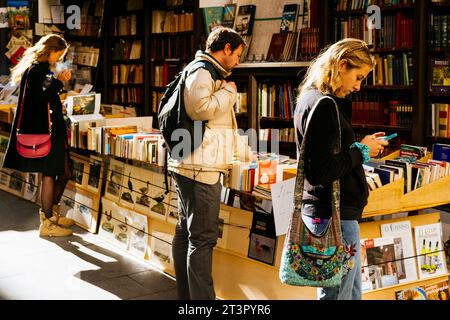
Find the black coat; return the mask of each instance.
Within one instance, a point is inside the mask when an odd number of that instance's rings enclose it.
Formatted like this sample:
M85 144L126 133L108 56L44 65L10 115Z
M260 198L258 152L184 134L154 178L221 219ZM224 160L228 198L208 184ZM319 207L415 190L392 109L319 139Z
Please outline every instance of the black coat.
M312 205L303 213L309 216L316 216L322 218L329 218L331 211L331 188L333 180L340 179L340 203L342 220L359 220L366 205L369 191L362 165L363 161L362 155L359 149L350 147L355 141L355 134L351 126L351 100L331 96L338 105L341 128L341 151L338 155L333 153L338 137L338 128L335 107L331 99L324 99L317 106L313 114L309 125L305 149L305 188L303 196L304 203ZM298 141L302 141L308 115L312 108L323 95L317 90L310 90L303 97L301 102L296 106L294 118ZM301 146L298 142L297 148Z
M63 175L64 171L65 155L68 154L67 137L67 133L62 111L62 105L58 94L63 87L63 83L56 79L52 78L51 82L45 80L50 71L48 62L34 62L24 74L21 80L19 100L14 119L8 147L4 159L3 167L18 170L24 172L39 172L49 176ZM50 102L52 128L51 145L51 150L49 154L42 158L33 159L25 158L19 155L16 150L16 130L26 77L28 79L22 117L20 128L20 133L48 133L48 115L47 106Z

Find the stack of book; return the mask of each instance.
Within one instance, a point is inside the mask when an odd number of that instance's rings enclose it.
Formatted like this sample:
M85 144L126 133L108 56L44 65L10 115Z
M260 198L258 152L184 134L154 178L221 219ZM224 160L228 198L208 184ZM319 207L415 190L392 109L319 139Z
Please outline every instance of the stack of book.
M438 144L433 145L433 158L427 160L423 159L427 154L427 149L423 147L402 144L400 148L400 155L394 159L390 160L378 160L374 159L364 166L366 171L366 178L370 189L373 190L382 186L390 183L399 179L404 179L404 193L407 193L438 180L450 174L450 145Z

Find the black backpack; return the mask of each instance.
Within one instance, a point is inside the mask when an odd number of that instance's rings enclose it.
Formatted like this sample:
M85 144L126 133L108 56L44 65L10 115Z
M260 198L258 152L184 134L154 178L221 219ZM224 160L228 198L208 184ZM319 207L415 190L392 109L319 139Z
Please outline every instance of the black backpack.
M191 153L201 145L205 129L205 121L201 122L202 129L201 132L201 137L194 137L194 132L195 122L187 115L184 103L184 93L185 81L188 76L200 68L203 68L209 71L213 80L223 79L220 74L213 64L206 60L194 60L175 76L175 79L168 85L159 105L158 116L158 120L159 128L164 139L167 150L173 159L180 160L189 155L182 152L176 155L171 153L173 149L180 141L172 141L172 133L177 129L186 129L191 135L190 148ZM196 133L198 135L200 133L198 129Z

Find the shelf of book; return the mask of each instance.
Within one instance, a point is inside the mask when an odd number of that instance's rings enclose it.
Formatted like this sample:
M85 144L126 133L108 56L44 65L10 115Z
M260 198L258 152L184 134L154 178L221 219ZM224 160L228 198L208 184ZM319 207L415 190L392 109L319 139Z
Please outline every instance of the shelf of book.
M408 132L412 130L412 128L404 127L400 127L383 125L363 124L352 124L353 129L357 129L362 130L360 129L374 130L402 132Z
M396 86L392 85L386 86L378 86L366 85L368 86L363 86L361 87L361 91L367 90L383 90L402 91L407 91L414 90L414 86Z
M450 137L439 137L428 135L427 138L432 141L437 142L448 143L446 144L450 143Z
M446 176L438 180L425 185L408 193L404 193L404 180L403 178L381 187L374 190L369 193L368 203L363 212L363 217L370 217L401 212L415 211L444 205L450 203L450 193L448 192L450 183L450 176ZM399 151L397 151L382 159L387 160L393 159L399 156ZM420 161L426 162L433 157L430 153Z
M374 54L392 53L405 52L414 52L415 49L411 47L401 47L397 48L379 48L371 49L370 51Z
M450 92L440 92L442 93L436 92L432 92L434 93L428 93L428 96L431 97L439 97L450 98Z
M415 5L411 4L401 4L403 5L384 6L380 7L381 11L381 12L385 13L392 12L407 10L413 10ZM359 10L338 10L334 13L338 16L343 16L360 15L367 14L367 10L361 9L357 9Z
M312 64L311 63L310 61L298 61L294 62L252 62L242 63L235 67L238 69L251 68L297 68L308 67Z
M117 87L137 87L142 86L145 84L143 83L125 83L127 84L121 83L111 83L110 86Z
M90 42L102 42L104 38L95 36L78 35L70 34L66 34L65 33L64 38L69 41Z
M421 279L391 286L372 290L371 291L363 292L363 300L395 300L396 295L395 293L402 290L407 289L418 286L427 286L437 284L444 281L448 281L450 274L442 275L426 279Z
M150 37L167 37L176 36L191 35L195 34L195 31L191 30L189 31L172 32L156 33L151 33Z
M440 223L440 213L427 213L414 216L412 216L392 219L361 223L360 228L361 239L375 239L381 237L381 224L401 222L406 221L410 222L411 230L418 226L436 223ZM395 300L395 292L420 285L421 286L434 284L441 281L448 281L449 274L442 274L437 276L433 277L419 279L381 288L375 289L368 291L363 291L363 300ZM417 252L416 249L413 243L413 252Z
M128 59L126 60L110 60L111 64L143 64L143 59Z

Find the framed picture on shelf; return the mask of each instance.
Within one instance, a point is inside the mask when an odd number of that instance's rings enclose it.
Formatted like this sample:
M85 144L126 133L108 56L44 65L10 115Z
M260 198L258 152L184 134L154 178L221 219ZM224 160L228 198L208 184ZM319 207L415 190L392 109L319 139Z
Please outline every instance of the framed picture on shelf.
M135 169L135 167L126 164L124 168L124 173L122 185L120 195L119 203L125 207L133 209L135 204L135 200L136 200L133 196L133 191L135 187L135 183L133 183L132 176L136 176Z
M70 180L71 181L76 185L74 186L82 187L82 188L87 186L88 180L89 161L78 156L74 153L71 153L72 167L72 176Z
M144 259L146 251L148 244L148 220L147 216L140 214L136 212L130 212L130 216L132 225L131 224L130 232L129 251L134 255L140 258Z
M149 191L150 203L150 216L157 219L162 220L167 220L166 217L168 213L168 205L170 200L169 198L169 194L165 194L165 189L164 174L160 173L153 173L153 180Z
M76 191L75 187L68 185L67 186L64 191L63 195L61 199L61 214L64 216L70 216L72 215L72 211L75 210L75 197Z
M133 188L132 194L132 198L135 199L134 209L139 212L146 214L150 211L150 200L149 193L151 189L151 185L153 180L153 176L151 171L140 168L134 168L133 172L133 176L131 177L131 181Z
M8 188L10 193L17 195L21 197L22 197L25 183L25 174L21 172L17 171L12 171L10 176Z
M430 68L430 91L434 93L450 93L450 59L431 59Z
M88 189L96 194L99 194L101 187L102 176L103 162L102 158L94 156L91 156L89 162L89 167L87 187Z
M26 179L24 189L23 198L30 201L36 201L38 193L40 181L39 180L39 174L37 173L27 173L26 175Z
M174 269L173 265L172 244L173 239L173 235L158 231L155 231L150 234L148 241L149 245L149 259L159 264L162 264L163 266L172 270Z
M125 163L121 162L114 159L110 159L109 166L106 176L105 197L113 201L118 202L119 200L122 184L123 186Z
M111 242L113 242L114 236L114 230L116 226L116 222L117 222L113 217L113 212L114 208L112 202L106 198L102 198L102 211L100 223L100 227L98 233L99 236Z
M96 228L96 221L98 220L98 216L99 198L91 193L76 188L74 198L74 208L67 215L68 217L73 219L80 226L86 229L91 231Z

